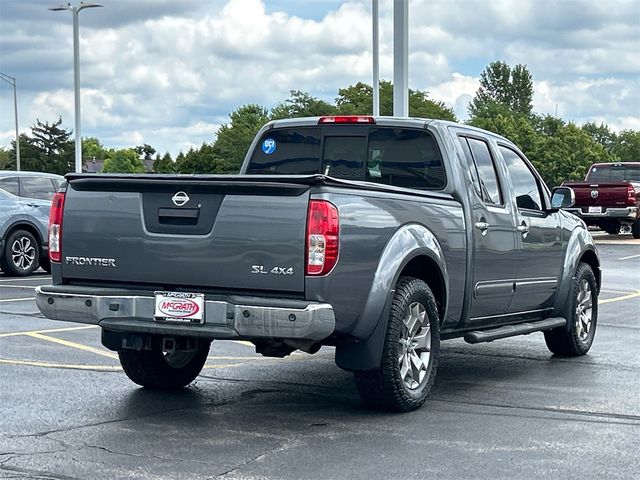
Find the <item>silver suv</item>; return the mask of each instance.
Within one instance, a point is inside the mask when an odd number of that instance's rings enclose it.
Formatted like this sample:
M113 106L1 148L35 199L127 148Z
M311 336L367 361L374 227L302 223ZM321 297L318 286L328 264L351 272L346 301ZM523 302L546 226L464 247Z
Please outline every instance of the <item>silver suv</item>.
M0 171L0 267L6 275L17 276L29 275L41 266L46 272L51 271L48 256L48 218L53 196L64 180L62 176L46 173L32 172Z

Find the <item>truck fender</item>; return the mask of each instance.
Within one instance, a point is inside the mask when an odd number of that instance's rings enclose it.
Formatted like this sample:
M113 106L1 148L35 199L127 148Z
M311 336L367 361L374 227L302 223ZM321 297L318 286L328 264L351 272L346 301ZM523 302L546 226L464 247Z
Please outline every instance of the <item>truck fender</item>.
M380 258L367 301L358 325L352 332L353 336L365 340L355 340L338 345L336 349L336 364L346 370L369 370L379 367L387 326L388 319L395 292L395 286L403 270L412 259L421 256L426 256L433 260L440 270L444 281L444 290L448 292L448 274L442 249L434 234L425 226L418 224L407 224L398 229L386 246Z
M554 315L568 318L571 301L570 295L574 276L579 263L583 261L591 265L596 277L599 292L601 284L601 274L600 263L598 260L597 249L593 239L586 229L582 228L576 228L572 231L568 241L561 276L559 280L559 286L554 303ZM567 323L567 329L570 323Z

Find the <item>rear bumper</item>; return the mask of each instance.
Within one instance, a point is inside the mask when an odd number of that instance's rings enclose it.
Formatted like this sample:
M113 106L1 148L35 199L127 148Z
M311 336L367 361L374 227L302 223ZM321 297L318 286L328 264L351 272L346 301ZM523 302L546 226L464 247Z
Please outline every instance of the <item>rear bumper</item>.
M595 220L602 219L613 219L630 221L634 221L638 215L638 208L634 206L628 206L630 207L614 208L607 208L606 211L599 213L591 213L583 212L581 208L570 208L565 210L584 219L591 219Z
M49 319L97 325L108 330L217 339L265 338L321 340L332 334L335 328L335 318L332 306L328 304L293 300L277 300L258 297L245 297L233 296L211 299L205 298L205 323L201 325L159 322L154 321L155 299L153 292L128 292L118 289L68 286L41 286L36 289L36 303L41 312Z

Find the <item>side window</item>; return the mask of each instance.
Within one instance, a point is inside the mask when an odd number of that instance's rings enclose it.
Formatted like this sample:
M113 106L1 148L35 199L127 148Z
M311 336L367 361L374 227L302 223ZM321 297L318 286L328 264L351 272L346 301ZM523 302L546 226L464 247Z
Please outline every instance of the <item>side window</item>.
M446 176L441 156L434 139L429 133L423 130L413 129L385 128L372 128L369 135L369 143L367 155L366 181L380 183L408 188L438 190L443 188L446 184Z
M460 136L459 138L460 144L464 152L465 157L467 161L466 165L470 173L474 187L479 197L484 198L480 184L477 168L473 159L469 145L465 137Z
M20 196L29 198L50 200L53 199L55 191L54 185L51 179L46 177L20 177Z
M485 141L473 138L467 138L478 172L479 180L485 202L491 204L501 205L503 202L494 161L491 155L488 144Z
M498 146L501 152L512 180L517 207L521 209L538 210L542 210L542 204L540 192L537 180L524 160L514 151L509 148L502 146Z
M9 177L5 178L0 178L0 188L14 195L18 196L19 192L18 179L15 177Z

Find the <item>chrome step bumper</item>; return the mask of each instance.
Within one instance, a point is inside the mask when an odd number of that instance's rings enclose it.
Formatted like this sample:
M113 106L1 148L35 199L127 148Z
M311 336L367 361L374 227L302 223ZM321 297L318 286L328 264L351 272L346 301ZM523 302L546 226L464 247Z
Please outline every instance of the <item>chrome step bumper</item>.
M154 321L155 301L154 293L129 295L118 289L54 286L36 287L36 303L41 312L49 319L88 324L98 325L109 330L117 331L212 338L269 338L321 340L332 334L335 328L335 318L332 306L325 303L306 302L292 300L289 305L283 300L278 300L276 305L268 306L270 299L251 297L232 297L235 301L205 300L205 322L201 325Z

